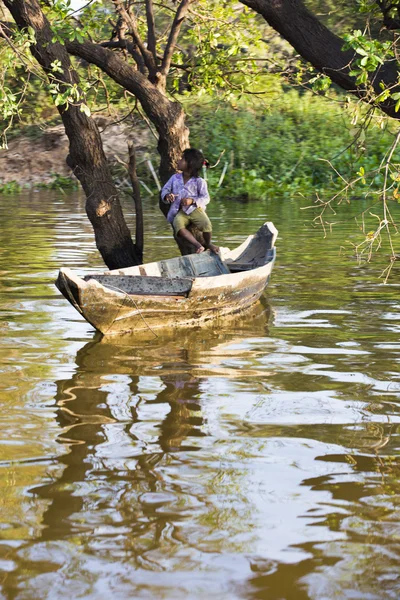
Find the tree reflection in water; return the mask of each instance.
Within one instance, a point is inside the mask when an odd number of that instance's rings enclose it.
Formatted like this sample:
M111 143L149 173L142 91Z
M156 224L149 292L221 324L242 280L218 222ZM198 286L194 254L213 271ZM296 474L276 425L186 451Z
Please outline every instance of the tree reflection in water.
M57 419L61 432L58 439L69 451L57 459L65 467L57 480L31 489L32 493L47 501L48 506L43 516L41 537L35 541L67 540L84 546L86 552L99 552L127 558L137 565L153 568L152 561L147 555L163 545L167 538L172 555L183 541L178 523L208 504L204 485L190 484L179 476L179 470L196 461L191 453L202 449L196 440L206 435L202 403L202 382L207 373L208 356L214 351L213 364L219 348L238 335L216 325L197 331L186 331L172 337L147 337L142 341L130 338L98 339L85 345L76 355L76 369L71 379L57 381L56 401L58 406ZM258 333L267 326L269 311L260 304L249 315L243 326L244 331Z

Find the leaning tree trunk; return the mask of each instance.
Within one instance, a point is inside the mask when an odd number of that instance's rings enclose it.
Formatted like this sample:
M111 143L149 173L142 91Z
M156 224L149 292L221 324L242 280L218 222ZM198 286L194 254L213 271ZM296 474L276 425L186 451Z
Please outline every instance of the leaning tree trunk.
M124 219L117 192L111 176L103 150L101 138L95 122L81 111L81 102L60 106L59 110L70 145L67 162L79 180L86 195L86 212L93 226L97 247L109 269L121 268L140 263L128 228ZM34 29L36 42L31 48L31 52L51 80L60 82L60 93L67 91L71 86L79 84L79 79L71 64L67 50L62 44L52 42L53 34L37 0L4 0L19 29L23 30L30 26ZM55 61L60 61L62 72L53 73L51 64Z
M146 115L155 127L159 135L158 149L160 156L160 163L159 172L162 183L165 183L176 170L177 163L185 149L189 147L189 130L185 123L185 114L181 105L168 99L165 94L149 81L147 77L114 52L94 43L87 41L80 43L75 40L66 42L66 47L69 53L97 66L125 89L131 92L139 101ZM196 252L194 247L183 239L174 237L182 254L190 254ZM200 231L194 227L189 227L192 233L200 243L204 245L204 240ZM160 209L166 217L169 206L160 201Z

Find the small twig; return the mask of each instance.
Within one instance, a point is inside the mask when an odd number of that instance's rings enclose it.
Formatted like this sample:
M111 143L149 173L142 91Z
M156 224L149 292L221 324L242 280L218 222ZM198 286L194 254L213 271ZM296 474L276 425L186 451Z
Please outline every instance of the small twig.
M222 157L225 153L226 149L223 149L220 154L218 158L216 163L215 164L210 166L209 168L212 169L218 166L219 162L220 162Z
M136 155L133 142L129 141L128 144L129 162L128 167L128 171L131 183L134 202L135 206L136 220L135 247L140 261L143 262L144 237L143 214L143 209L140 191L140 184L136 170Z
M148 49L153 56L155 65L157 61L156 46L155 23L153 7L153 0L146 0L145 4L146 4L147 33Z
M228 162L226 161L223 168L219 181L217 185L218 188L221 187L222 184L225 177L226 172L228 167Z
M148 159L147 162L149 169L153 177L156 184L157 188L160 192L161 189L161 186L159 180L152 163L150 159Z
M150 196L153 196L154 195L152 191L146 184L146 183L141 180L140 179L140 184L143 186Z

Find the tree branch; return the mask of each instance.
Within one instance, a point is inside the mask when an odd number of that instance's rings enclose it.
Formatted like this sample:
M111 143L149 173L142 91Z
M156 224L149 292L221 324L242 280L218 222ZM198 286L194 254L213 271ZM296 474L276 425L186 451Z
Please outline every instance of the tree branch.
M241 0L242 3L248 6L263 16L270 26L283 36L305 60L309 62L319 71L329 76L334 83L369 103L373 102L365 87L356 85L354 77L350 76L351 64L354 58L354 52L351 50L343 51L344 40L337 36L320 22L305 6L302 0ZM381 82L387 87L394 88L398 86L398 69L392 60L378 68L376 72L371 74L370 82L377 94L382 91ZM379 108L391 117L399 119L400 115L395 109L395 102L390 99L378 104Z
M80 181L87 198L86 211L94 229L96 244L105 262L110 269L123 267L138 263L133 242L123 217L117 191L111 177L98 129L93 119L81 111L82 99L73 103L58 107L69 141L69 155L66 161ZM50 81L56 82L61 93L73 88L78 90L79 79L71 64L69 55L64 45L52 42L53 32L37 0L3 0L20 31L32 27L35 33L35 44L30 46L31 53L47 75ZM60 65L60 69L55 76L52 66L56 60Z
M161 68L161 73L165 78L168 74L172 59L173 54L178 38L182 24L188 12L189 7L193 0L182 0L182 1L177 10L174 20L172 24L167 43L164 53Z
M154 123L163 111L167 111L172 103L168 100L166 96L151 83L146 76L141 73L117 54L97 44L87 41L80 43L75 40L65 42L65 46L70 54L77 56L90 63L96 65L120 85L138 98L145 111Z
M383 23L385 27L389 30L395 30L400 29L400 9L399 5L395 6L394 4L390 3L389 4L384 0L376 0L376 3L382 13L383 17ZM390 13L394 8L398 8L397 9L398 18L396 19L391 16Z
M156 70L156 66L155 61L152 54L146 49L140 36L137 27L136 20L132 12L128 12L125 8L123 4L122 0L112 0L115 7L117 13L126 24L132 36L134 41L137 46L150 73L150 74L154 75Z
M112 40L99 43L99 46L109 49L118 49L125 50L131 55L135 62L140 72L145 75L148 71L146 68L143 58L140 52L136 48L135 44L124 38L125 39Z
M143 261L144 237L143 214L143 209L140 188L140 184L136 170L136 155L133 142L130 141L128 144L129 158L128 171L131 183L134 202L135 205L136 221L135 248L141 262Z
M148 78L114 52L88 41L81 43L74 41L65 41L65 47L70 54L78 56L89 63L94 64L98 67L126 90L133 94L140 102L146 115L154 125L159 135L158 149L161 156L160 171L161 179L165 182L175 169L177 160L181 157L181 153L188 145L188 130L185 124L184 113L179 103L170 101L162 90L155 84L151 83Z
M153 4L153 0L146 0L146 9L147 29L148 31L147 35L148 49L151 53L153 57L155 65L157 63L156 46L155 21L154 17Z

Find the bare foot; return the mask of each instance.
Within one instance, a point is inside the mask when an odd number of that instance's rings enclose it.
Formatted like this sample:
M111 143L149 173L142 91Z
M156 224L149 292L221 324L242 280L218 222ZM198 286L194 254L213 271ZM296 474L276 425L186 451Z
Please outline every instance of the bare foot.
M199 246L196 250L196 254L197 254L201 253L205 251L205 248L203 246Z

